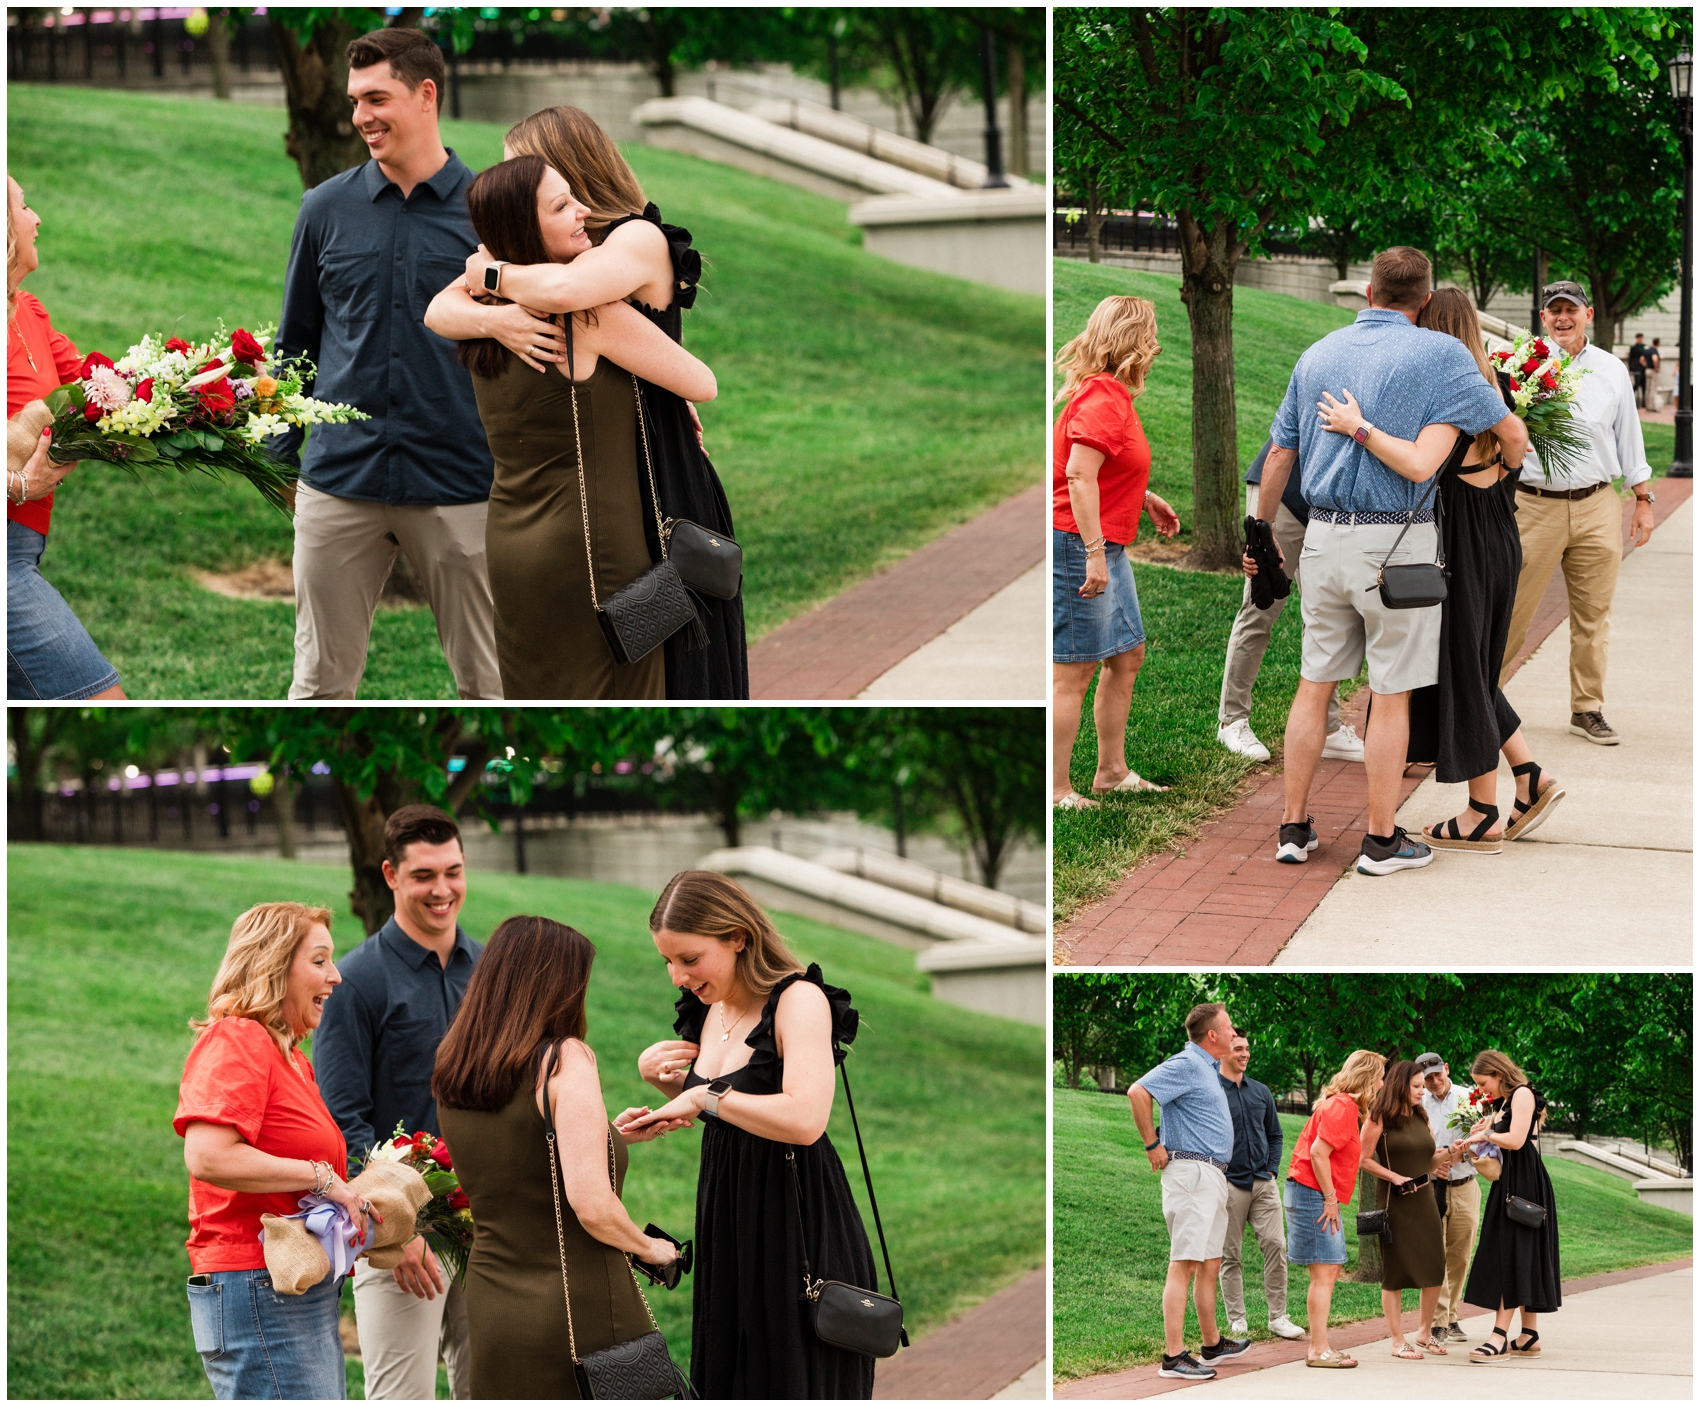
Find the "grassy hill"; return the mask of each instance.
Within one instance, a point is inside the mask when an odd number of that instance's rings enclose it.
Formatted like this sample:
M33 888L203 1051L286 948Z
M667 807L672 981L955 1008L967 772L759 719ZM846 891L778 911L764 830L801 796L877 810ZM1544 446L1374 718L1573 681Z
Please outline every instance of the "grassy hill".
M208 1397L209 1389L192 1345L184 1295L187 1179L172 1119L192 1015L200 1014L234 916L255 902L288 897L331 907L339 952L362 936L346 911L347 871L336 867L137 850L12 845L9 850L8 1153L8 1377L12 1397ZM908 950L783 915L779 926L806 960L820 961L830 981L850 988L865 1019L854 1054L860 1111L911 1333L923 1333L1042 1263L1045 1245L1045 1061L1039 1029L965 1011L931 999ZM473 876L462 924L479 939L511 913L540 912L578 926L599 948L590 995L590 1030L611 1111L649 1101L634 1064L643 1046L671 1035L673 994L646 931L653 895L619 885L481 873ZM625 1200L635 1216L688 1235L693 1222L699 1129L634 1149ZM660 1323L680 1363L689 1362L690 1290L651 1296ZM864 1204L849 1122L839 1099L830 1130Z
M1054 1092L1053 1235L1053 1372L1059 1382L1157 1361L1163 1349L1161 1297L1168 1261L1168 1238L1162 1215L1159 1177L1150 1171L1124 1097L1056 1088ZM1555 1158L1547 1163L1559 1212L1562 1273L1565 1280L1692 1255L1693 1218L1638 1201L1628 1180ZM1264 1296L1262 1254L1248 1229L1243 1262L1249 1324L1255 1340L1271 1339ZM1380 1317L1380 1285L1348 1283L1343 1277L1334 1291L1330 1324ZM1304 1305L1309 1272L1289 1266L1288 1314L1297 1324L1309 1324ZM1357 1266L1356 1197L1344 1217L1350 1267ZM1283 1172L1304 1118L1281 1115L1285 1135ZM1189 1300L1187 1338L1194 1349L1201 1340ZM1418 1291L1404 1294L1405 1309L1417 1307Z
M701 295L686 319L688 345L716 369L721 397L702 409L709 450L725 483L746 555L746 605L752 638L1032 482L1038 456L1044 317L1043 301L906 267L865 254L839 203L721 165L638 145L626 154L668 221L689 227L707 262ZM65 87L10 86L9 166L43 219L40 268L27 283L81 349L119 353L147 329L207 332L221 315L231 326L276 321L301 182L282 149L283 114L272 109ZM284 697L291 671L294 610L286 604L228 600L201 587L190 573L231 571L263 559L289 559L291 526L248 489L130 477L95 466L78 471L57 503L45 570L122 673L132 697ZM428 611L384 609L377 622L362 698L454 697ZM445 140L475 170L500 160L502 125L445 122Z

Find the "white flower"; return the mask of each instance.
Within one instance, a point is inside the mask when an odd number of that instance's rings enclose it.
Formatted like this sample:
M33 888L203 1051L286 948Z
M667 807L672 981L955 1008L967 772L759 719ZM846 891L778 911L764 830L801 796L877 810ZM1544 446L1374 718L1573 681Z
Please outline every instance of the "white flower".
M133 394L130 384L122 375L112 368L97 365L84 382L85 395L88 401L105 410L115 410L130 400Z
M287 422L280 416L273 414L256 414L251 416L243 427L242 434L253 443L260 443L267 439L285 432L289 427Z

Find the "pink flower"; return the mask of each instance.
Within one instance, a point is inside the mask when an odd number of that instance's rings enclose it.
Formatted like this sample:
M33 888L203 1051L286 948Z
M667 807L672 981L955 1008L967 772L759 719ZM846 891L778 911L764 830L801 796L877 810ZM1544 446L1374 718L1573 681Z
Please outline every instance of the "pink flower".
M96 365L88 375L84 383L86 396L89 402L99 405L103 410L115 410L130 400L133 394L130 384L120 373L108 366Z

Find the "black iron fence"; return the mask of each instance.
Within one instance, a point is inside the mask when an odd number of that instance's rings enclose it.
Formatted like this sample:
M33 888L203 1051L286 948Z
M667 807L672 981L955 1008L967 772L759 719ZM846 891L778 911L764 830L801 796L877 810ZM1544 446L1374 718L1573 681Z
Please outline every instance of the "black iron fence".
M212 86L212 53L204 22L192 20L189 9L76 9L70 14L45 10L9 10L7 18L8 82L61 82L103 87ZM263 14L251 14L230 26L229 71L233 80L278 77L278 56L269 21Z
M1113 214L1105 216L1099 229L1099 247L1104 252L1180 254L1181 245L1178 223L1172 218L1140 212L1136 214ZM1087 218L1084 212L1058 210L1053 215L1053 249L1062 254L1085 254L1088 248ZM1261 243L1266 255L1304 256L1306 252L1297 241L1266 236Z

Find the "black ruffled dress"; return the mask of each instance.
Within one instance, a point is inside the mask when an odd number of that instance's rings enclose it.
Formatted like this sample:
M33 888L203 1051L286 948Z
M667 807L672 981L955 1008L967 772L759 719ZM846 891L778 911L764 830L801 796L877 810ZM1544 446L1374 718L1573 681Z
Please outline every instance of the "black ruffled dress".
M680 397L639 378L661 517L687 519L734 539L736 535L726 495L714 467L700 447L687 403ZM710 641L706 649L688 649L688 632L678 633L665 644L666 697L677 700L749 698L749 685L742 594L729 603L705 597L695 598ZM688 230L662 223L657 206L649 202L641 215L624 216L609 223L608 232L629 220L644 219L656 225L666 237L674 269L674 297L666 310L632 304L673 340L682 344L682 312L694 304L703 261ZM644 529L652 561L661 560L661 549L647 476L639 473L644 507Z
M809 1327L802 1298L803 1270L786 1152L790 1145L765 1139L705 1115L697 1196L691 1378L697 1394L706 1399L872 1399L875 1360L822 1344ZM815 1277L875 1287L874 1257L841 1161L825 1134L812 1145L795 1149L810 1268ZM835 1062L841 1062L857 1032L858 1017L847 991L824 984L818 964L805 973L788 976L773 989L747 1042L753 1053L746 1065L724 1077L736 1090L761 1095L781 1093L783 1069L773 1032L779 996L799 979L818 985L830 1001ZM681 1039L700 1043L707 1007L687 991L678 998L675 1029ZM692 1071L685 1087L708 1083Z
M1561 1305L1561 1275L1557 1213L1553 1187L1540 1153L1536 1126L1547 1101L1531 1086L1536 1103L1534 1120L1522 1149L1501 1149L1502 1172L1491 1188L1482 1217L1481 1230L1464 1297L1471 1304L1486 1308L1519 1307L1535 1313L1555 1312ZM1512 1220L1506 1213L1507 1198L1518 1196L1547 1209L1542 1227L1532 1228ZM1510 1099L1494 1102L1500 1112L1491 1129L1496 1133L1508 1133L1511 1120Z

